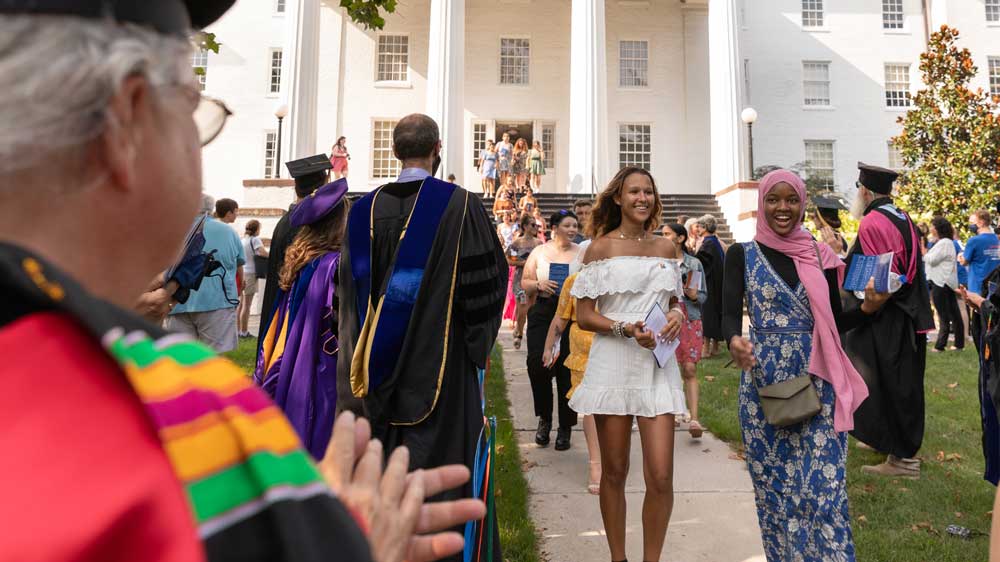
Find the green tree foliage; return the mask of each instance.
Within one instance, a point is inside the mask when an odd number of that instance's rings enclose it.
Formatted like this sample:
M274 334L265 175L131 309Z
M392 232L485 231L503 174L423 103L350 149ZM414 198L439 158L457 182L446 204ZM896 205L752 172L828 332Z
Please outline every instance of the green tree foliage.
M916 217L926 218L939 212L954 224L965 224L970 212L980 208L993 209L1000 193L1000 97L992 97L981 89L971 90L968 84L978 74L969 50L956 45L960 33L955 29L943 26L931 36L928 50L921 55L920 68L925 86L913 99L913 108L897 120L903 127L902 133L890 141L900 150L906 168L899 182L898 195L903 207Z
M340 0L340 6L346 10L349 16L356 23L363 26L367 29L376 29L381 30L384 26L385 22L382 12L389 14L394 12L397 4L397 0Z

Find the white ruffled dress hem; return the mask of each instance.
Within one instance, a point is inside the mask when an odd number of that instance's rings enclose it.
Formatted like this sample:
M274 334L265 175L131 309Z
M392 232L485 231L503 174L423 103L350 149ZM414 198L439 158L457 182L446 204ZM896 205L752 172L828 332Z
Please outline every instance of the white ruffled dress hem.
M681 415L686 411L685 397L682 388L673 388L667 384L658 385L650 389L589 387L584 383L577 388L569 402L570 408L582 415L632 415L642 417L652 417L669 414Z

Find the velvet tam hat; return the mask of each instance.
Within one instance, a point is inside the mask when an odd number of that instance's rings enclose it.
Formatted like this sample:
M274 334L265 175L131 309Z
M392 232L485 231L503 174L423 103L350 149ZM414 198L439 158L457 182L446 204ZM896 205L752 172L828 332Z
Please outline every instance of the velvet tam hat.
M344 197L348 191L348 184L346 178L342 178L321 187L297 204L290 215L290 223L292 228L298 228L305 225L316 223L325 217L343 202Z
M0 14L10 15L69 16L96 19L107 19L121 23L130 23L151 28L162 34L187 38L192 29L200 30L215 22L234 5L236 0L26 0L1 0L0 5Z
M899 174L893 170L881 167L866 164L862 162L858 162L859 175L858 182L865 187L873 192L885 195L891 194L894 182L898 178Z

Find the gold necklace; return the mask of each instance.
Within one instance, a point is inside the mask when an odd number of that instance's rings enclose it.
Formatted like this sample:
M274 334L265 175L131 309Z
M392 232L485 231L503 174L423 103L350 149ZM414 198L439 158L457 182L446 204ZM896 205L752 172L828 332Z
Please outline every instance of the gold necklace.
M643 241L646 237L647 232L643 231L639 237L626 236L623 230L619 227L619 235L620 239L627 240L631 240L633 239L639 242Z

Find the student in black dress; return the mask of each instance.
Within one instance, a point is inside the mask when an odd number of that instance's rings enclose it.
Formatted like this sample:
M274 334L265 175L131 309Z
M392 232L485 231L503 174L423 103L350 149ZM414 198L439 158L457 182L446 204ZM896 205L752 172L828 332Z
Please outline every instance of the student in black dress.
M571 428L577 424L577 414L569 408L567 395L572 383L570 370L562 364L569 353L569 331L565 332L561 341L558 358L552 368L545 368L543 364L544 347L549 326L556 313L562 282L570 275L579 270L582 260L580 246L572 242L578 231L578 221L576 215L563 209L550 217L552 239L534 249L525 264L521 284L529 300L535 296L534 303L529 310L527 320L527 367L532 389L535 414L539 418L535 442L541 447L548 446L552 424L553 397L552 378L556 378L559 425L555 447L559 451L570 449Z

